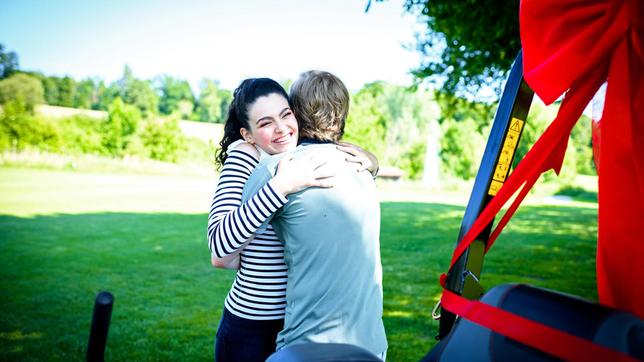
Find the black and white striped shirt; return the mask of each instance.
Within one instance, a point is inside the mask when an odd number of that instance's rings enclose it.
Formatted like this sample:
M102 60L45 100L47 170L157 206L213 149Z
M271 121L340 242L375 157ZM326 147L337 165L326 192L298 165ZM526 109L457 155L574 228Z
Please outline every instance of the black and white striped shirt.
M221 258L238 250L248 238L254 237L240 252L240 268L225 301L226 308L232 313L243 318L257 320L272 320L284 318L287 271L283 256L283 245L269 224L264 233L255 234L256 230L263 224L266 219L287 202L287 199L278 193L271 187L270 182L261 189L247 202L242 205L241 200L243 188L250 175L258 163L257 159L247 152L237 149L229 150L229 154L223 166L209 214L207 235L209 247L213 255Z

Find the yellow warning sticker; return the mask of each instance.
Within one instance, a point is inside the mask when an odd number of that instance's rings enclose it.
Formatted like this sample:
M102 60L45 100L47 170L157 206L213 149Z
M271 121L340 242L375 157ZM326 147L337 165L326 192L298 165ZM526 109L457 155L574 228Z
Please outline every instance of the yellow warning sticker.
M513 117L506 135L500 155L494 172L492 181L489 189L488 194L492 196L496 195L498 191L503 185L510 169L511 165L511 161L517 146L520 134L524 124L524 121Z
M495 180L492 180L488 194L494 197L503 185L503 183Z

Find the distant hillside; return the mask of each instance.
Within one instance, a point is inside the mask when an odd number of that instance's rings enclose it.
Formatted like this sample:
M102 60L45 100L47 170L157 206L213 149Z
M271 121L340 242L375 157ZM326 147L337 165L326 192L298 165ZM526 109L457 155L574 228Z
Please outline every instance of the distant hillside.
M220 141L223 130L223 125L219 124L200 122L185 120L180 120L180 126L183 132L187 136L197 138L208 143L211 142L216 145ZM76 115L82 115L98 119L105 119L107 116L107 112L94 110L80 109L47 105L40 105L36 107L36 112L44 116L54 118L64 118Z

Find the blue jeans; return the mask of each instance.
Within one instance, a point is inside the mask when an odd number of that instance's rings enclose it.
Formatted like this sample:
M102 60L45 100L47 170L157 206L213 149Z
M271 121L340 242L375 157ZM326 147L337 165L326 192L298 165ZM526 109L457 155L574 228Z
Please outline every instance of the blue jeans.
M263 362L276 350L276 339L278 332L283 329L283 319L277 320L252 320L243 318L236 316L224 308L223 313L216 336L215 347L215 360L218 362L235 362L239 361L250 362Z

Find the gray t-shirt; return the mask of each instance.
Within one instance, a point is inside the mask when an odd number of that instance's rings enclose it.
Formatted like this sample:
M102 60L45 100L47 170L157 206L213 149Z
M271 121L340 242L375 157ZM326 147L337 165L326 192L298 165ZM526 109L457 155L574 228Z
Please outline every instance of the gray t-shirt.
M298 157L311 157L327 160L335 172L334 187L329 189L311 188L289 195L287 203L275 213L271 223L277 234L285 244L285 261L288 267L285 324L277 339L277 349L293 344L307 342L330 343L347 343L362 347L377 355L388 349L382 317L382 274L379 245L380 209L373 179L367 171L358 173L345 162L346 154L337 150L334 144L300 146L293 152ZM246 184L242 198L244 202L270 180L275 173L281 154L264 159L257 167Z

